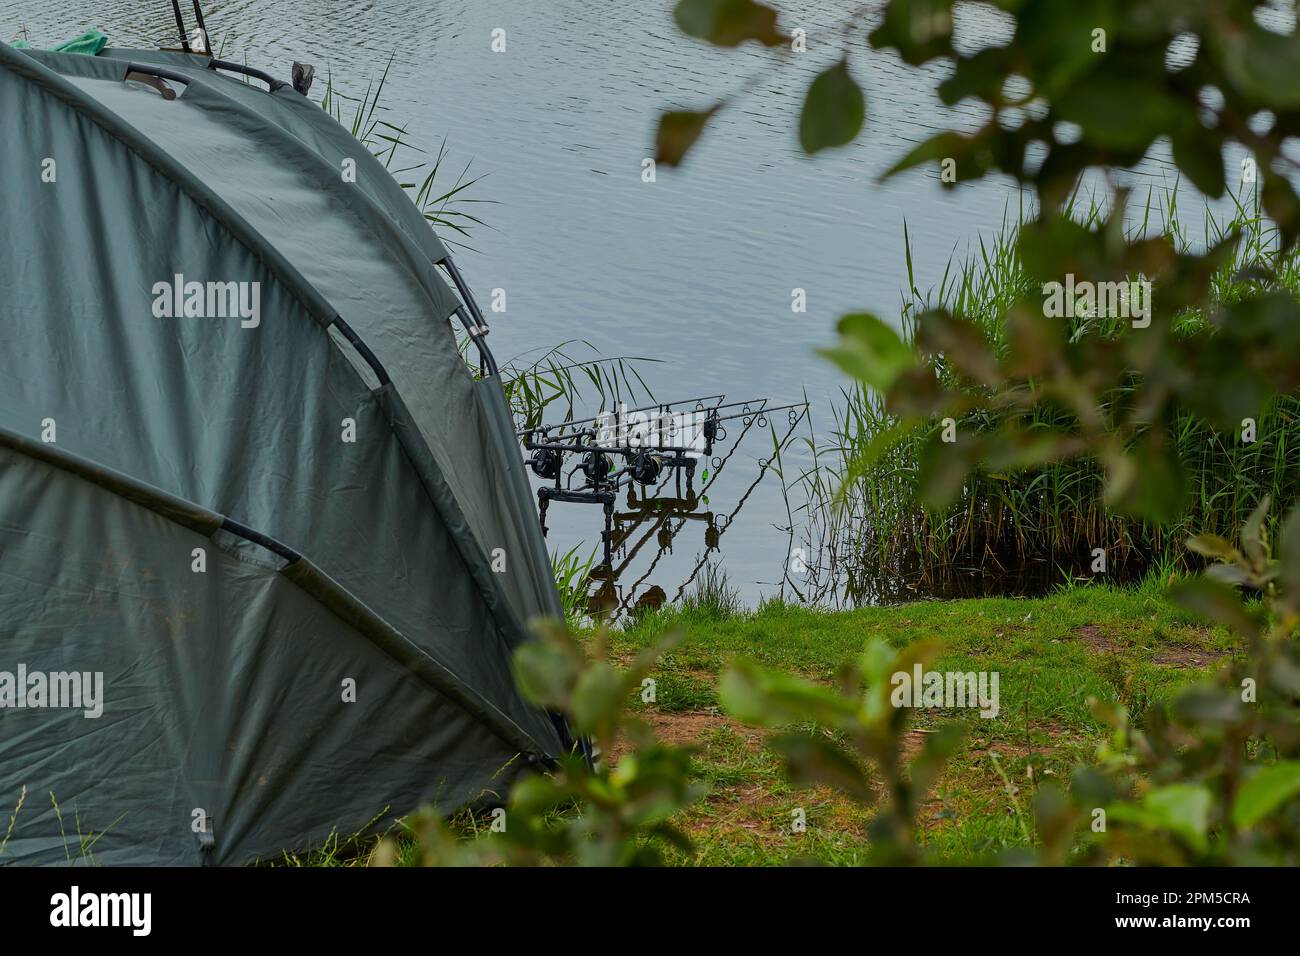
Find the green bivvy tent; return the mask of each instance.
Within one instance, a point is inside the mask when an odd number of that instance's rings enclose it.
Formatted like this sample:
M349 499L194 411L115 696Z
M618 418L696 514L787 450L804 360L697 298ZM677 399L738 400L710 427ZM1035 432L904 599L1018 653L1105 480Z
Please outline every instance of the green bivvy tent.
M481 315L443 245L393 178L352 136L294 86L233 64L183 52L105 49L93 56L0 47L0 322L0 818L27 794L0 862L64 863L90 833L97 864L240 864L358 831L432 801L447 811L500 794L520 768L542 764L571 746L564 724L522 699L511 676L511 656L533 618L561 611ZM478 346L476 378L458 348L452 320L462 323Z

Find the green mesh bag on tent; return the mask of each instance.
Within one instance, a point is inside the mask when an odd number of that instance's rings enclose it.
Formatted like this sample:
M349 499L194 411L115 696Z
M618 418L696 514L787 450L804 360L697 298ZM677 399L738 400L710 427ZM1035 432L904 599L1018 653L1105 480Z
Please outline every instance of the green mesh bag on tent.
M53 48L52 52L81 54L94 56L99 54L107 44L108 38L102 32L92 29L75 38ZM25 41L16 41L13 46L17 48L29 48L30 44Z

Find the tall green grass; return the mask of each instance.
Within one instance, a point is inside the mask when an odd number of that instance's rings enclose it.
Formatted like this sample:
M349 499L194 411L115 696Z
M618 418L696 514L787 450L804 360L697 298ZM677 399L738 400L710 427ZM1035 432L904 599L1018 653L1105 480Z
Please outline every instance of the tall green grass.
M636 404L653 399L653 393L641 375L640 366L660 361L649 357L631 355L601 356L595 346L584 340L567 340L557 345L520 354L500 364L501 381L508 401L520 430L545 423L549 425L574 418L580 401L585 404L595 401L600 411L613 409L621 402Z
M555 552L551 553L551 562L566 621L571 625L578 625L586 619L590 611L588 593L592 570L595 565L595 548L583 559L578 545L563 553Z
M470 163L466 163L448 184L449 173L445 167L449 152L445 135L435 152L430 153L412 140L407 125L389 120L389 109L383 101L383 93L393 60L391 55L381 75L371 79L360 97L348 95L336 88L332 74L327 76L325 92L319 106L345 128L382 163L407 193L427 221L438 230L448 244L462 246L473 228L486 225L474 210L476 206L496 201L468 194L484 177L470 174Z
M918 504L918 461L931 426L919 427L867 468L856 466L873 439L895 424L876 393L859 384L843 389L829 436L807 442L815 465L801 476L807 498L804 513L813 597L839 592L851 603L900 597L912 590L931 593L1035 592L1054 582L1091 576L1092 548L1105 548L1110 575L1139 576L1154 564L1183 568L1188 560L1183 544L1190 533L1213 532L1231 539L1262 496L1271 495L1277 512L1300 497L1300 396L1279 399L1258 419L1256 442L1244 445L1239 435L1221 434L1190 413L1178 414L1172 436L1186 471L1190 491L1181 519L1164 529L1111 512L1104 504L1102 474L1095 462L1075 459L1017 473L979 472L970 478L954 506L938 512ZM905 236L908 288L903 300L901 325L905 338L914 339L917 318L929 309L944 308L977 324L998 350L1006 347L1005 313L1014 302L1036 290L1016 253L1023 210L964 257L950 260L937 286L923 292L917 285L910 236ZM1231 301L1249 291L1240 270L1265 262L1278 267L1278 285L1294 293L1300 289L1298 258L1274 262L1275 236L1255 196L1235 197L1232 218L1221 222L1206 212L1201 243L1214 243L1234 228L1242 230L1235 261L1216 276L1211 289L1217 301ZM1178 188L1159 194L1152 190L1131 229L1142 234L1163 233L1184 250L1192 245L1178 208ZM1028 423L1067 429L1072 425L1064 412L1039 408ZM962 430L996 430L1002 418L982 411L958 423ZM1071 207L1066 213L1091 226L1101 222L1102 210L1095 204ZM1179 329L1198 328L1207 317L1192 313L1179 317ZM1075 316L1070 333L1079 334L1098 319ZM954 381L940 362L937 373L953 388Z

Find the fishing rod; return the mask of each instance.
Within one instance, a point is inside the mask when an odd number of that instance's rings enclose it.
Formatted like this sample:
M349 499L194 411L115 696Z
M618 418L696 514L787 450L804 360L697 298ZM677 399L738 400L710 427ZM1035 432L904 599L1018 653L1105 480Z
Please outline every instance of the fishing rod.
M759 459L759 472L730 513L718 516L709 511L706 515L686 514L669 516L670 521L676 519L679 525L675 531L668 529L669 542L685 525L688 520L707 518L704 556L677 590L674 600L680 599L687 586L697 578L702 568L706 565L711 552L720 550L722 536L732 526L747 502L779 454L779 449L785 447L799 423L808 414L807 405L790 423L783 436L776 443L776 450L771 458ZM633 583L621 607L626 610L636 594L637 588L647 579L667 548L661 543L660 551L645 574ZM721 462L715 464L715 477L739 445L739 440Z
M726 441L725 422L740 420L747 426L752 420L765 427L768 415L785 410L793 422L807 406L807 402L768 406L768 398L703 406L697 398L686 401L608 413L572 422L532 426L517 433L527 451L533 452L528 464L538 476L548 480L555 478L562 468L564 455L584 455L586 460L594 457L634 459L660 458L687 469L688 476L694 472L694 460L689 463L680 460L685 456L710 457L714 441ZM687 412L676 407L693 401L698 406ZM642 473L659 475L649 464L642 464ZM594 481L593 467L583 471ZM673 442L679 435L690 436L688 440ZM644 485L654 482L637 477ZM592 426L573 429L576 424Z
M714 512L697 513L695 509L701 501L707 501L707 492L718 479L752 426L752 421L745 425L742 433L722 457L713 459L712 468L698 492L688 488L687 498L680 497L680 481L678 485L679 498L666 499L659 495L649 496L638 502L635 497L635 485L628 489L628 512L616 512L614 516L616 549L626 547L626 543L641 524L651 516L657 517L656 524L628 551L618 568L609 570L611 578L618 578L630 565L636 554L654 532L659 531L658 551L643 575L630 585L630 592L634 594L638 586L650 576L662 557L671 550L672 541L690 520L706 521L705 548L713 551L718 534ZM625 531L621 526L620 519L636 520L635 524ZM784 442L792 431L796 421L787 432ZM663 504L668 504L668 509L660 513ZM672 529L671 523L677 520L677 529Z
M681 497L680 470L677 474L677 499L665 498L658 494L637 501L635 484L628 488L628 512L614 512L614 550L623 552L623 559L617 568L608 562L592 570L590 578L604 582L588 600L589 608L612 612L616 608L626 611L641 585L653 574L663 556L670 551L673 538L683 529L688 521L703 521L706 525L705 536L706 550L713 551L720 539L713 510L700 513L695 510L702 501L707 501L706 493L717 480L752 426L752 419L722 458L713 458L713 468L698 491L691 489L685 498ZM627 598L619 596L624 588L617 583L643 547L658 532L658 550L643 574L626 589ZM652 526L628 549L628 543L634 533L650 518L655 518ZM656 590L666 600L666 592L653 585L641 598L648 601ZM627 529L622 526L624 518L634 522Z
M211 46L204 16L198 0L193 0L193 9L196 26L196 30L188 32L181 10L179 0L172 0L171 4L182 49L185 53L197 53L211 56Z
M538 478L551 483L537 489L540 524L545 537L547 512L552 502L599 504L605 513L602 540L605 567L612 568L614 507L617 493L634 482L646 486L658 485L670 475L685 474L687 497L693 497L693 478L700 459L711 459L715 443L727 440L726 422L741 421L747 430L753 422L765 427L770 415L786 411L792 427L807 412L808 402L772 406L767 398L728 402L724 393L598 414L587 418L532 426L517 433L528 456L527 465Z
M681 400L672 402L644 405L629 409L620 405L619 413L625 416L652 411L667 412L678 410L680 406L691 404L694 411L705 411L707 402L715 406L725 400L725 394L716 394ZM580 425L596 423L615 413L606 411L590 417L578 419L569 419L555 426L537 426L516 432L521 439L531 431L556 429L565 430Z
M722 517L711 545L712 550L720 550L721 536L726 533L734 523L736 518L765 475L767 471L778 458L780 448L792 433L794 428L807 412L806 402L804 412L794 419L782 442L778 446L773 458L760 459L759 473L740 498L734 510L729 514ZM688 585L694 581L708 562L709 553L707 548L705 554L696 565L689 576L678 589L672 600L680 600Z
M678 598L706 565L710 554L719 550L722 536L732 525L766 473L777 459L778 451L770 458L759 458L759 472L729 515L696 510L701 502L707 503L706 491L716 482L754 424L753 419L721 458L714 458L712 469L700 489L683 498L678 483L678 497L670 498L657 494L637 499L635 485L628 487L628 511L614 512L614 549L623 555L617 567L606 564L592 570L591 579L603 583L589 599L589 606L602 612L629 611L633 602L655 606L667 600L667 593L654 584L638 598L638 592L654 573L664 555L671 552L673 541L689 522L704 524L704 556L677 590ZM643 547L657 535L658 549L649 564L636 580L625 586L617 583ZM807 412L806 408L795 416L781 436L773 438L777 449L784 447ZM639 539L629 544L639 531Z

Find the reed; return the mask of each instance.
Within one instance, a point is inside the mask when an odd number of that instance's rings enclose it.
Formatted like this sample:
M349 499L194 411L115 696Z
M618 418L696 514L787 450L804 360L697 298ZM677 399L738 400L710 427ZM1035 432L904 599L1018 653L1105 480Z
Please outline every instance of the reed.
M588 406L594 399L600 411L616 408L621 403L638 404L647 399L653 400L653 394L641 374L640 366L660 360L634 355L601 356L595 346L584 340L575 339L512 357L500 366L501 380L509 404L521 430L542 424L545 417L547 424L573 419L580 400Z
M429 152L412 140L407 124L392 121L382 95L394 59L392 55L378 79L371 77L361 97L350 96L336 88L332 74L327 74L325 91L320 106L345 128L380 161L411 198L415 205L449 245L468 248L462 240L468 239L473 227L486 225L474 210L477 205L492 204L496 201L467 194L484 176L470 174L471 164L467 162L448 184L450 173L445 167L449 153L445 136L433 153Z
M591 573L595 565L596 553L594 547L584 559L579 546L575 546L564 553L555 552L551 553L551 562L566 622L573 626L581 625L589 616L589 596Z
M800 477L807 501L802 510L813 595L825 598L836 592L848 603L889 600L914 591L953 593L949 586L961 578L973 585L969 593L1042 591L1053 582L1091 577L1091 549L1106 548L1109 574L1137 578L1153 566L1185 568L1190 560L1183 544L1190 533L1209 532L1232 538L1263 495L1272 496L1277 514L1300 498L1300 395L1278 399L1257 421L1257 440L1251 445L1217 431L1190 413L1179 413L1171 434L1188 477L1189 492L1182 515L1172 526L1158 527L1111 512L1104 503L1101 471L1092 460L1070 460L1015 473L976 472L952 507L936 512L917 503L918 461L929 427L918 428L867 467L859 464L874 439L895 424L876 393L857 384L844 388L827 438L806 440L814 464ZM999 230L966 256L950 260L937 286L921 292L914 272L911 241L905 232L907 288L902 305L902 330L910 340L915 335L917 317L930 308L945 308L976 323L997 347L1005 347L1005 315L1010 304L1035 290L1017 255L1017 235L1025 214L1006 215ZM1206 213L1201 241L1212 244L1235 227L1242 232L1235 261L1216 276L1212 288L1216 301L1230 301L1249 291L1240 270L1267 260L1274 265L1275 237L1254 196L1234 197L1233 216L1223 222ZM1162 232L1183 249L1192 245L1179 211L1177 186L1163 194L1152 190L1131 229ZM1300 265L1294 255L1278 268L1278 286L1294 293L1300 289ZM1028 424L1068 429L1072 423L1062 412L1039 408ZM959 423L961 430L994 430L1002 423L999 415L982 412ZM1094 200L1084 207L1076 203L1066 213L1092 225L1102 220L1102 210ZM1179 329L1198 329L1207 318L1191 313L1178 318ZM1076 333L1092 318L1071 319ZM938 374L954 386L940 363Z

